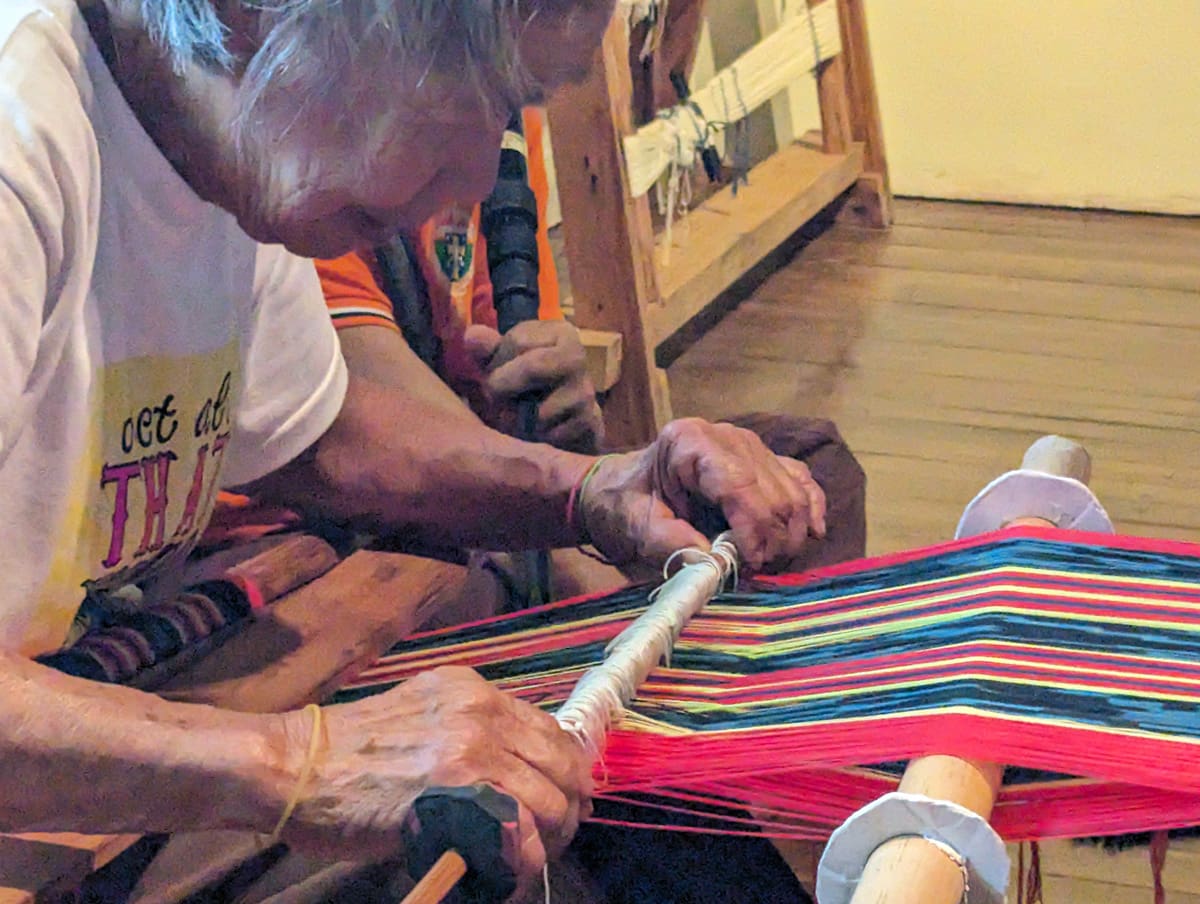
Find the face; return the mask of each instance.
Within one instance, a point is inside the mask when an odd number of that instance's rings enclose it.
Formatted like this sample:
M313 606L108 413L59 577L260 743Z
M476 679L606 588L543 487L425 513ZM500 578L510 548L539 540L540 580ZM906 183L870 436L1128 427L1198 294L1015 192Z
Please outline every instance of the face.
M386 134L362 134L346 140L331 140L302 127L263 156L266 185L257 194L273 200L240 217L244 229L260 241L282 243L295 253L313 257L334 257L354 248L367 249L393 237L398 231L412 231L451 203L475 203L487 196L495 182L502 133L508 117L507 106L500 98L483 99L475 85L432 73L402 79L410 88L393 88L400 106L392 109ZM521 39L521 53L538 89L526 102L537 102L560 85L583 78L612 12L607 3L596 3L567 21L532 22Z

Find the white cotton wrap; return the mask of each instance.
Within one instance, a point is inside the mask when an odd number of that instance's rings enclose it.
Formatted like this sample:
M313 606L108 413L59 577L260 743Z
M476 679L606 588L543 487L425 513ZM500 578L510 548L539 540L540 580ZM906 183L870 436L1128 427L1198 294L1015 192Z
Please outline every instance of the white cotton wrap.
M1073 478L1024 468L1003 474L987 485L964 510L955 535L958 540L997 530L1018 518L1032 517L1045 519L1058 528L1112 534L1115 529L1106 511L1087 485Z
M836 3L824 3L810 9L805 3L792 3L780 26L715 75L707 84L694 90L687 101L658 114L654 119L623 140L631 197L643 196L673 164L682 170L694 166L707 138L708 122L719 123L723 127L742 119L823 62L837 56L842 50Z
M849 904L872 852L889 840L904 837L922 837L938 847L964 871L964 904L1004 904L1010 864L1004 843L984 818L965 807L915 794L892 792L861 808L831 835L818 867L816 895L821 904Z
M586 672L555 716L558 722L581 742L595 760L603 748L609 727L620 719L639 686L659 663L669 659L671 649L686 624L717 594L728 579L736 574L737 552L728 534L722 534L713 543L710 551L690 550L678 553L687 563L652 594L650 607L611 642L602 663Z

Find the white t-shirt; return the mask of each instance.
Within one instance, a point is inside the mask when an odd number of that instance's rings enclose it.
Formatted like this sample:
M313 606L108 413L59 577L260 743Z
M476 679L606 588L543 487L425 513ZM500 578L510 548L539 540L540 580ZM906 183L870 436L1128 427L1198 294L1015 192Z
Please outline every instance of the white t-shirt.
M72 0L1 0L0 5L0 576L0 647L32 655L61 647L85 593L146 583L181 560L208 519L217 487L245 483L281 467L321 436L339 411L346 388L346 371L311 262L250 240L227 212L200 200L163 157L127 106Z

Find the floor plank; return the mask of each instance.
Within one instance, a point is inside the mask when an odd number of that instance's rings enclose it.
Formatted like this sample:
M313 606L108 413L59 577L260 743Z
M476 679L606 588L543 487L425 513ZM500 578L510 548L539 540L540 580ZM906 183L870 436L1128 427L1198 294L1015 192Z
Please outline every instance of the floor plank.
M1085 442L1095 457L1095 488L1117 521L1129 530L1161 536L1200 538L1200 474L1192 467L1200 441L1200 224L1189 219L901 200L895 229L883 233L837 225L813 242L676 360L669 371L676 413L720 417L748 410L782 410L833 417L863 459L870 483L870 551L883 552L946 539L963 505L986 480L1016 463L1027 444L1043 432L1061 432Z

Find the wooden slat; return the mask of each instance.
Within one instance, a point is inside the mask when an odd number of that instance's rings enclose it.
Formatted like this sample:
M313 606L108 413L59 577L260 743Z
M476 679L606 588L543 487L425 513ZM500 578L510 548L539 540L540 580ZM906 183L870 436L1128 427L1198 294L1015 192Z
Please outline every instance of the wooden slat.
M1141 286L1136 288L1090 284L1082 292L1079 284L1020 277L1003 273L982 274L871 267L859 264L810 262L802 274L784 270L772 276L773 286L779 289L782 300L804 300L807 311L828 310L831 301L850 318L859 318L885 304L917 305L929 308L1022 312L1041 317L1057 317L1085 321L1194 327L1195 292Z
M837 264L845 263L905 269L935 270L984 275L1005 275L1044 281L1069 282L1091 285L1109 285L1135 288L1150 287L1192 292L1200 291L1200 266L1192 262L1161 263L1150 270L1145 264L1116 254L1110 260L1092 260L1073 258L1050 258L1035 254L1010 254L988 249L958 251L947 255L943 249L918 247L865 241L859 236L846 236L823 243L811 258Z
M741 187L736 198L727 187L693 211L675 227L676 246L672 248L669 264L659 271L662 303L647 307L644 317L655 345L671 335L747 271L856 181L862 166L862 149L854 145L846 155L828 155L800 144L792 144L751 170L749 185Z
M28 833L0 837L0 904L33 904L40 889L67 876L82 877L104 865L138 839L139 835L114 835L94 836L69 833Z
M902 224L989 233L1003 233L1050 237L1089 237L1123 246L1128 240L1151 237L1170 243L1178 250L1195 249L1196 236L1200 231L1200 218L1193 217L1122 213L1102 210L1080 210L985 203L950 203L907 198L897 210L897 222Z
M849 94L849 78L847 68L847 54L841 53L831 59L820 64L816 71L817 88L821 121L822 148L827 154L844 154L855 139L852 120L853 116L852 100ZM807 0L808 6L812 8L834 0Z
M891 224L893 216L893 202L869 40L864 0L837 0L852 138L864 146L863 173L856 185L844 213L845 217L867 226L881 228Z
M279 601L237 635L158 692L169 699L212 704L247 712L278 712L324 699L352 674L406 636L457 595L466 574L462 568L437 561L378 551L359 551L323 577Z
M623 338L620 332L580 329L579 334L586 356L586 367L596 392L603 393L611 389L620 378L623 355Z
M889 231L889 242L894 245L936 249L1040 256L1077 260L1112 260L1114 249L1110 239L1084 231L1076 235L1040 235L1027 232L985 231L948 227L939 227L896 223ZM1178 243L1165 242L1162 235L1132 233L1124 236L1121 243L1122 257L1143 263L1179 264L1181 248ZM848 232L846 237L864 241L872 241L872 232L854 233ZM1200 229L1188 240L1193 243L1200 243Z

